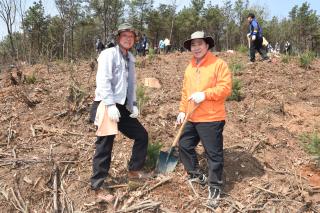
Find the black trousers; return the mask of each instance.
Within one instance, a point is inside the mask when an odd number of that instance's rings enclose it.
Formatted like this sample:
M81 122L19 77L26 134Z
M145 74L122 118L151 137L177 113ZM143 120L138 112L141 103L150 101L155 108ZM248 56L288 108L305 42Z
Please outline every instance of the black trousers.
M263 42L263 38L261 37L256 37L256 38L253 42L251 39L250 48L250 61L253 62L255 61L255 54L257 50L261 56L263 60L267 60L268 58L267 53L265 49L262 44Z
M118 123L118 127L119 131L129 138L134 140L131 158L128 167L129 171L134 171L141 170L144 165L147 153L148 139L148 133L139 121L135 118L131 118L129 112L124 105L116 104L117 107L121 115L120 120ZM109 136L97 137L95 144L96 146L95 153L93 157L93 174L91 178L91 188L95 190L101 187L106 177L107 177L111 162L111 157L114 139L116 135L111 135Z
M189 174L194 174L199 173L199 165L195 148L201 140L205 150L208 163L208 185L217 188L221 188L223 183L222 181L223 167L224 163L223 154L223 129L226 121L218 121L216 122L187 122L179 141L179 151L180 159Z

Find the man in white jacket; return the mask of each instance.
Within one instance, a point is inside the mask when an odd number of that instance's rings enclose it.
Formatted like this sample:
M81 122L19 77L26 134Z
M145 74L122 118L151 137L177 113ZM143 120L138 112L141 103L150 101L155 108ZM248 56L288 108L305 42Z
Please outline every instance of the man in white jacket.
M139 111L137 107L136 96L135 57L128 51L134 45L137 34L130 24L124 23L118 27L117 36L118 45L114 47L102 51L98 58L98 69L96 79L95 104L101 102L105 105L108 116L111 120L118 123L118 129L126 136L134 140L132 151L132 155L128 167L128 179L144 179L149 177L141 171L144 165L147 153L148 139L148 133L138 120ZM93 160L93 174L91 178L91 187L96 193L98 197L106 201L112 201L114 197L110 194L104 194L102 187L105 179L108 175L109 168L110 168L112 148L115 135L110 135L106 136L98 136L95 144L96 148Z

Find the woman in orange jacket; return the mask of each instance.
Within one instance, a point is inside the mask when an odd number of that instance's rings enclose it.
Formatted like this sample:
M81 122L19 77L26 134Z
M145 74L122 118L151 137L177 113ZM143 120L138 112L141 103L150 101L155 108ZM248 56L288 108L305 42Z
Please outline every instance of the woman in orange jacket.
M209 50L214 46L214 42L213 38L209 36L205 36L204 32L197 31L191 35L191 39L184 41L184 47L193 53L193 57L185 71L181 100L179 110L180 112L177 118L177 123L180 124L186 119L188 120L179 141L179 152L180 158L189 176L189 181L199 183L203 185L207 183L209 191L208 202L209 205L216 205L220 197L222 187L223 159L223 130L225 123L226 112L225 109L225 100L230 95L232 87L232 77L227 65L223 60L213 55ZM198 144L201 140L206 153L208 164L208 179L200 170L195 148ZM195 107L197 107L190 116L186 117Z

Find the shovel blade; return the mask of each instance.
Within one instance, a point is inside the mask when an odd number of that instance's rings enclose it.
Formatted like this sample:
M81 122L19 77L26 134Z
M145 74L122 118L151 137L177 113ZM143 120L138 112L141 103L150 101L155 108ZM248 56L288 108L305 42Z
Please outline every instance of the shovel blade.
M178 158L173 155L171 151L167 152L160 151L159 158L157 164L156 171L157 173L161 173L163 174L173 172L178 162Z

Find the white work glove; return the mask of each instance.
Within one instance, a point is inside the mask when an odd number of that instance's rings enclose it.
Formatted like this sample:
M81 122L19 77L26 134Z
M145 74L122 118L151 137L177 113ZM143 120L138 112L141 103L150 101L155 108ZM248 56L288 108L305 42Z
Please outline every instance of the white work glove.
M180 112L177 117L176 123L178 124L182 124L185 118L185 113L184 112Z
M119 111L116 106L117 105L109 105L111 106L107 106L108 114L108 115L110 119L111 120L117 122L119 122L119 120L121 116Z
M252 35L252 41L255 41L256 39L256 35Z
M203 92L196 92L192 94L189 98L189 100L191 100L195 102L197 104L198 104L205 100L205 93Z
M137 118L139 115L139 110L137 106L133 106L133 110L131 114L130 115L131 118Z

